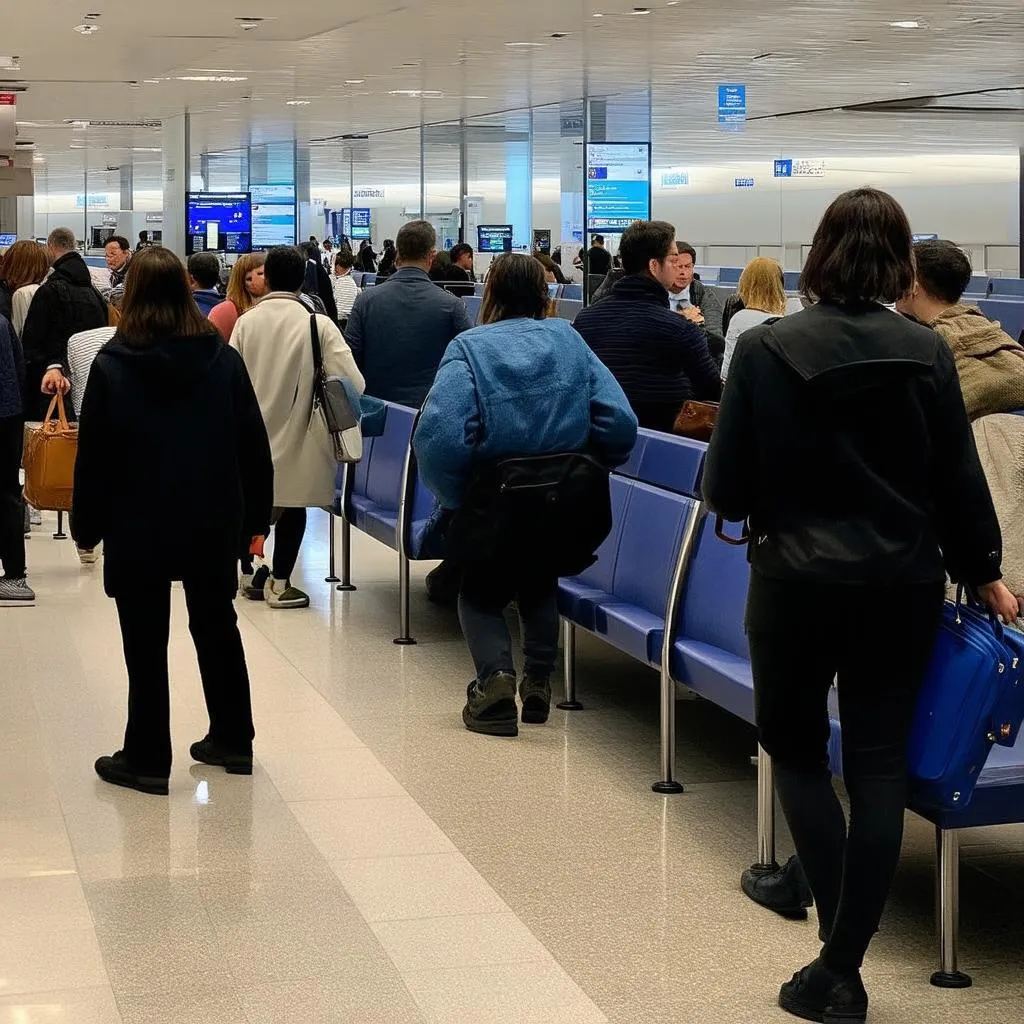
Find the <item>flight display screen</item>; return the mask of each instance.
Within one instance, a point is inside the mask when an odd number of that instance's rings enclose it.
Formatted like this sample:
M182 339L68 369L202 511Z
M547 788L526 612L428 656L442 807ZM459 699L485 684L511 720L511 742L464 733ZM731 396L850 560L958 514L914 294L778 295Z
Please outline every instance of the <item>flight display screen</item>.
M242 254L252 251L252 202L250 193L207 193L187 193L187 217L186 250L188 255L206 251Z

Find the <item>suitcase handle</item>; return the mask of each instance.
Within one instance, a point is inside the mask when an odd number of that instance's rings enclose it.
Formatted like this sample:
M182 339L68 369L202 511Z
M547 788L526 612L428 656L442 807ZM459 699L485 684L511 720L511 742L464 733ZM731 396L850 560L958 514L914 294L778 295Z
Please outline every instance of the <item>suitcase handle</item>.
M958 583L956 593L957 624L960 624L959 609L961 605L973 605L984 609L997 640L1002 644L1005 639L1004 626L994 611L976 600L963 583Z

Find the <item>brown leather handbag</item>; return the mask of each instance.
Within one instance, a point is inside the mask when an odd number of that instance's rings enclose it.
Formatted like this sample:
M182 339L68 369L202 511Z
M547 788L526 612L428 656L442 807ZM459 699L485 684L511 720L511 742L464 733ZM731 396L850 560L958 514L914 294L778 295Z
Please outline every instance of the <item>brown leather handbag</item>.
M77 453L78 427L67 420L63 396L58 392L51 402L45 419L40 426L26 429L23 463L25 474L25 497L29 504L39 510L66 512L71 511L75 461Z
M676 418L673 428L673 433L681 436L700 441L706 442L710 440L715 424L719 408L719 403L689 400L684 402Z

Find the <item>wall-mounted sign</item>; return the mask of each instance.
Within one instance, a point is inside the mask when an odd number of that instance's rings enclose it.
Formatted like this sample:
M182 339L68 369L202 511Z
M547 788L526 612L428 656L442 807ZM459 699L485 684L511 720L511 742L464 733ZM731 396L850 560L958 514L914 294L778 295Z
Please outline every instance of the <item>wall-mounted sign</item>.
M385 200L385 190L376 188L355 188L353 192L353 197L358 200L375 199Z
M90 209L110 208L109 194L89 194L88 196L80 194L76 196L75 208L85 209L87 204Z
M671 188L689 186L689 176L688 171L682 170L669 170L661 173L661 186L664 188Z
M823 177L825 173L825 163L823 159L791 158L787 159L778 159L774 161L774 176L778 178L799 177Z
M582 115L562 115L560 119L560 137L579 137L584 135L584 117Z
M651 148L649 143L600 143L588 145L585 190L586 229L590 232L621 233L637 220L650 220L651 196L651 173L650 162Z
M718 121L719 125L735 130L742 128L747 118L747 103L746 86L742 84L719 84L718 89Z
M745 178L737 178L733 181L736 188L755 188L755 179L751 177Z
M147 213L145 219L147 224L163 223L163 212L159 213Z
M101 225L107 227L116 227L118 222L118 218L116 214L104 214L101 218Z

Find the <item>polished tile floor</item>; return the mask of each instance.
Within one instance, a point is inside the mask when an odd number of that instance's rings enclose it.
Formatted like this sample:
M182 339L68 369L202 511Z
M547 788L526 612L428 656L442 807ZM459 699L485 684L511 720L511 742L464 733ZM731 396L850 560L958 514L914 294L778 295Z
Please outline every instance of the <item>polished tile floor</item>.
M326 586L326 516L313 516L301 575L315 602L308 612L273 612L262 605L239 605L254 688L258 765L251 780L188 763L187 745L205 731L201 689L178 594L171 654L176 762L168 800L105 786L92 775L92 759L117 747L123 723L125 682L113 605L102 594L101 567L80 568L70 543L51 540L52 517L28 544L38 608L0 611L0 1024L588 1024L594 1022L757 1024L786 1019L773 1005L779 982L815 955L814 923L785 923L751 905L738 891L737 878L752 856L754 808L753 741L748 727L702 703L681 703L679 772L687 794L663 799L649 791L657 766L657 693L654 675L588 640L580 646L581 714L555 713L547 727L525 727L517 740L492 740L465 733L459 715L470 666L454 620L424 602L420 570L413 571L415 648L391 645L398 621L394 555L357 534L354 546L356 593L343 595ZM962 958L976 983L969 992L938 992L926 983L934 964L931 832L913 817L894 898L866 972L876 1021L1010 1024L1024 1018L1024 829L996 829L966 834Z

